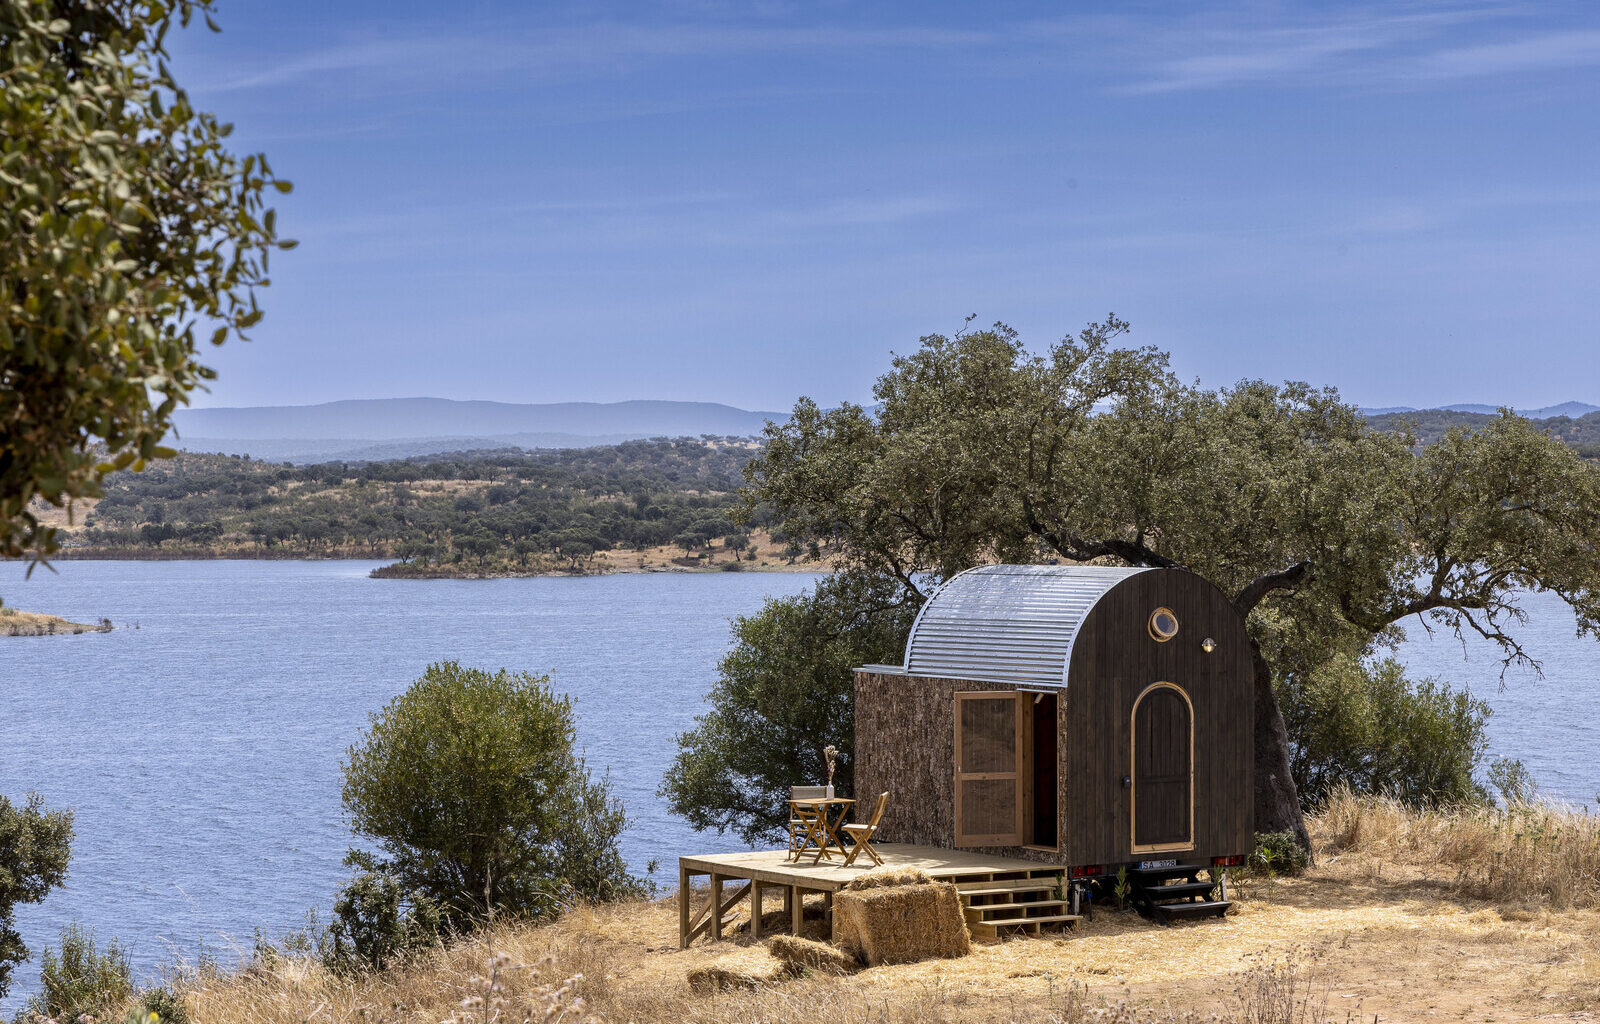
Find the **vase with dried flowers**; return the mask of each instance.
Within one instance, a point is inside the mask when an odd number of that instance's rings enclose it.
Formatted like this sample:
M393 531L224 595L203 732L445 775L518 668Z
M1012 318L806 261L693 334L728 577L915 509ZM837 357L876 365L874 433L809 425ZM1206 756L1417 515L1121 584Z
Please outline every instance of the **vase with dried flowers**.
M823 755L826 763L827 777L827 796L830 800L834 796L833 779L839 752L836 746L830 744L824 747Z

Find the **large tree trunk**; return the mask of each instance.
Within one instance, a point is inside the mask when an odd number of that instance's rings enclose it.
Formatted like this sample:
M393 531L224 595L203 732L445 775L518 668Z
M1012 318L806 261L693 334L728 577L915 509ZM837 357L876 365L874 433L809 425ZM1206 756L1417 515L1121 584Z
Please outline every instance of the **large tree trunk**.
M1255 676L1255 831L1260 832L1292 832L1309 855L1312 849L1290 765L1290 753L1287 732L1272 682L1272 673L1258 643L1251 638L1251 652Z

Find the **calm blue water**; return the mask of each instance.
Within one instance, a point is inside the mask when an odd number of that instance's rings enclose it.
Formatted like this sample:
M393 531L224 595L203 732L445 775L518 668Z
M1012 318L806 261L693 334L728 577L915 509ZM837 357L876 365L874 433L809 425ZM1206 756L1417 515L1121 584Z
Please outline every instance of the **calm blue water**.
M679 733L691 725L729 639L729 618L757 610L767 595L799 592L815 579L808 574L661 574L480 581L379 581L366 578L374 562L239 562L66 562L23 583L19 566L7 566L0 590L7 604L89 622L106 615L121 627L109 634L8 639L0 643L0 791L17 801L29 789L76 813L70 883L38 907L19 908L19 929L35 954L73 918L131 943L140 970L204 946L227 955L260 925L270 933L299 923L308 907L326 908L347 871L339 863L350 842L339 800L340 759L373 713L437 660L545 673L576 701L581 743L594 770L608 769L633 821L623 852L636 872L658 857L675 885L677 853L689 846L708 852L738 848L737 839L693 835L654 795ZM36 966L18 969L19 990L36 983Z
M325 908L347 872L339 864L349 842L339 803L339 761L369 717L434 661L453 658L470 665L547 673L576 700L582 744L594 769L608 768L634 822L623 849L636 872L658 857L670 883L677 852L736 849L737 840L695 834L663 810L654 792L674 750L673 739L700 710L733 616L757 609L765 596L803 590L814 577L770 574L668 574L489 581L373 581L369 562L66 562L25 582L14 564L0 582L6 603L88 622L105 615L122 627L109 634L0 640L0 791L17 800L30 789L77 814L70 883L41 906L19 910L20 930L35 953L73 918L131 943L141 971L202 945L227 955L261 926L270 933L298 924L309 907ZM1600 786L1600 684L1593 669L1598 645L1574 639L1572 615L1556 598L1529 596L1528 648L1545 659L1545 679L1517 670L1500 689L1498 661L1484 644L1417 636L1400 653L1418 675L1434 674L1470 688L1493 704L1492 753L1523 757L1549 795L1594 805ZM36 979L36 966L21 968L12 1004Z

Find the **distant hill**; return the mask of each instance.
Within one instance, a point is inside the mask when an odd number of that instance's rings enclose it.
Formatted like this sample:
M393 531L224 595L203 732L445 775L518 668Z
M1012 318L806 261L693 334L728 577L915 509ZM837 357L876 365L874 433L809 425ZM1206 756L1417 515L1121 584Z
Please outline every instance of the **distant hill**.
M1464 407L1455 409L1415 410L1375 413L1368 410L1367 421L1378 430L1399 430L1408 425L1414 426L1419 440L1425 444L1435 443L1450 428L1460 426L1473 428L1481 426L1499 414L1493 410L1487 413L1474 410L1483 407ZM1594 410L1577 417L1561 414L1545 417L1526 416L1534 425L1571 446L1587 459L1600 458L1600 409L1573 402L1551 408L1559 409L1576 407Z
M1362 412L1369 417L1405 413L1428 412L1458 412L1492 416L1498 412L1499 406L1480 403L1461 403L1425 410L1407 406L1372 408L1362 408ZM1518 414L1530 419L1544 419L1560 417L1578 418L1600 410L1600 406L1576 401L1569 401L1560 404L1536 409L1514 409Z
M574 448L595 446L648 437L749 436L759 434L768 419L784 421L788 414L744 410L717 403L658 401L527 404L421 398L336 401L318 405L182 409L173 416L177 435L168 442L185 451L248 454L257 459L294 462L377 461L446 452L506 448Z

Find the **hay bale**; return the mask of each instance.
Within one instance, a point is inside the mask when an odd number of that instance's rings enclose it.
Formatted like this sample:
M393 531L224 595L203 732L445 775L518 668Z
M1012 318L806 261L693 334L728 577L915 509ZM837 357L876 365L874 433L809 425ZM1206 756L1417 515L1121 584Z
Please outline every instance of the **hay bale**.
M770 953L786 965L792 974L799 974L806 970L822 973L840 975L852 973L860 968L859 962L853 957L828 944L792 936L778 935L769 940Z
M872 869L852 880L843 887L848 891L857 891L896 886L929 883L933 881L932 877L922 869L912 866L890 867L885 866Z
M835 894L834 907L836 939L841 948L869 966L912 962L925 959L962 957L970 953L971 945L958 893L953 883L930 882L882 886L853 891L847 889Z
M702 967L689 971L687 977L691 990L700 995L708 995L717 991L751 990L780 983L791 975L788 966L771 955L765 947L757 946L740 950L721 956Z

